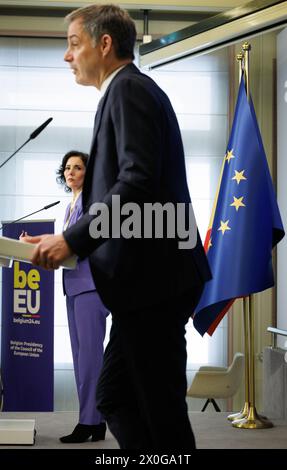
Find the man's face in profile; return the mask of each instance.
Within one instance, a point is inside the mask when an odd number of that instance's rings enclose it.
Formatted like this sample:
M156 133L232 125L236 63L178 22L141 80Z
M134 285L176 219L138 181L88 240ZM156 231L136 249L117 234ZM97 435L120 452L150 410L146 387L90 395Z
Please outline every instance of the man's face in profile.
M75 76L76 82L79 84L89 86L98 86L98 80L100 69L101 61L100 44L95 45L93 40L85 30L83 26L81 18L78 18L70 23L67 36L68 46L63 59L68 62Z

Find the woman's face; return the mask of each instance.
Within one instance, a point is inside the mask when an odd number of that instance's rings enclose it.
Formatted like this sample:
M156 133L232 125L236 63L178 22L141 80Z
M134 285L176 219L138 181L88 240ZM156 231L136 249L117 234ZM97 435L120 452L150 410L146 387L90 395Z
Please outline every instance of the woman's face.
M81 158L77 156L72 156L67 160L66 165L64 171L64 175L67 186L74 192L81 190L83 185L86 168Z

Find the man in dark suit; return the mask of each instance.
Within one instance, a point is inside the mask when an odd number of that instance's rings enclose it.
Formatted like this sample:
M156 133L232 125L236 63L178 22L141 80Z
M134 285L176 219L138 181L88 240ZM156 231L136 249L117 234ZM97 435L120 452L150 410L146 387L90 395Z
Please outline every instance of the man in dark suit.
M110 429L118 441L121 448L165 449L171 451L188 451L195 448L195 441L188 417L186 401L186 357L185 326L199 299L205 282L210 278L209 268L193 216L187 184L182 141L176 117L168 98L155 82L138 70L132 62L136 33L134 24L127 12L114 5L93 5L76 10L68 16L68 48L64 56L75 75L78 84L97 86L103 96L96 115L92 144L83 189L84 216L61 235L37 237L29 241L40 242L35 251L33 262L47 268L57 268L62 260L74 252L82 259L88 257L96 285L103 301L113 316L110 340L105 352L103 367L97 390L98 407L106 418ZM169 215L162 213L160 237L145 216L153 203L155 207L174 208L175 230L171 230ZM103 205L108 208L109 218L100 220L109 224L109 237L95 222ZM189 240L180 240L183 226L189 226ZM122 231L113 229L119 216ZM135 207L141 212L139 218L135 216ZM113 204L116 196L120 197L118 204ZM157 212L155 224L161 213ZM129 219L131 211L135 217Z

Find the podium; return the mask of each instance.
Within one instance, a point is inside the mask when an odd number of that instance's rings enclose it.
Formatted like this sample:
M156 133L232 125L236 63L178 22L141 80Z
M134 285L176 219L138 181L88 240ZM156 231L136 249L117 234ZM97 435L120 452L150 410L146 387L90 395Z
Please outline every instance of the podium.
M35 419L0 419L0 445L33 445L35 442L36 429L35 431ZM32 254L34 250L35 245L6 237L0 237L0 268L11 268L13 264L13 261L20 261L28 263L31 263ZM77 256L73 256L63 262L61 266L67 269L75 269L77 261Z

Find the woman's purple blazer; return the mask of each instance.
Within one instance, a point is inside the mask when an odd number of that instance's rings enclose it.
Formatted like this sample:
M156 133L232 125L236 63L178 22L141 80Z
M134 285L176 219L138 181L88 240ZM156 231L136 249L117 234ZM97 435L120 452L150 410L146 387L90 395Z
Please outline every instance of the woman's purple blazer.
M96 290L95 284L91 272L88 258L78 262L75 270L63 269L63 284L64 294L71 296L77 295L86 292ZM69 227L79 220L83 214L82 203L82 194L80 194L77 200L68 225ZM68 218L71 203L67 206L64 221L64 226Z

